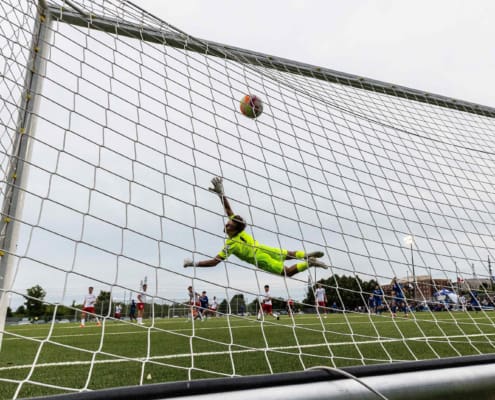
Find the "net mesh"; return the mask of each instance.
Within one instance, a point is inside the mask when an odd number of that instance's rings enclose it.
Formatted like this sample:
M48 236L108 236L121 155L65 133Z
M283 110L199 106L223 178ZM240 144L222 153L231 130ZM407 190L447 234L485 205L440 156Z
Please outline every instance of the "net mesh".
M392 85L373 90L368 81L341 74L333 75L288 63L286 68L276 59L195 39L126 1L50 1L40 17L36 2L11 0L0 3L0 51L1 199L4 205L1 228L3 266L12 272L4 274L2 296L16 313L8 322L24 317L42 323L4 326L0 380L11 397L35 395L174 380L294 371L321 364L334 367L490 353L494 351L492 274L490 260L494 251L494 123L491 110L452 102L449 109L441 97L407 94ZM233 257L213 268L182 268L186 257L198 261L214 257L225 243L223 204L208 189L214 176L223 176L226 193L235 212L248 220L247 232L261 243L290 250L323 251L328 270L311 268L292 277L275 276ZM80 310L89 285L99 297L94 312L103 323L99 328L88 314L85 329L79 328ZM263 99L264 114L252 120L239 113L239 100L249 92ZM189 304L188 286L216 301L218 308L200 319L197 308ZM148 285L143 326L128 317L145 281ZM275 314L258 317L265 284L269 285ZM318 283L325 291L322 307L315 307ZM8 247L9 228L16 224L17 236ZM115 306L121 306L123 320L115 316Z

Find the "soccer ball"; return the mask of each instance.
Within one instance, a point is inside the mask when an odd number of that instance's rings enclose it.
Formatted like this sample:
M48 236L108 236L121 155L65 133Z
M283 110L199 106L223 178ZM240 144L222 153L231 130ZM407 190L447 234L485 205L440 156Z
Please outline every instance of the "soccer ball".
M242 114L250 118L255 118L262 114L263 110L263 104L261 100L258 96L254 95L244 95L240 102L240 110Z

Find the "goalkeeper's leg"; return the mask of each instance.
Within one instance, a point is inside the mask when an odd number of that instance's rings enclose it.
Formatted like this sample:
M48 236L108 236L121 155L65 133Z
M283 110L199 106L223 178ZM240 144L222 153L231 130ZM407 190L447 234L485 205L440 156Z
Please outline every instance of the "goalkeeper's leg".
M324 256L324 252L320 251L313 251L308 253L302 250L290 251L283 249L272 247L266 245L260 244L258 247L272 258L278 260L283 261L286 259L299 259L320 258Z
M316 258L320 258L324 256L324 252L320 251L306 252L302 250L299 250L295 251L288 251L287 254L286 259L303 259Z

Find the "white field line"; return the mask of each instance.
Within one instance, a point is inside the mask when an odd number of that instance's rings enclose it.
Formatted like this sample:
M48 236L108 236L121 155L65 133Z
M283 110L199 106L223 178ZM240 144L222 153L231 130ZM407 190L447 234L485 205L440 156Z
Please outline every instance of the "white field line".
M111 359L90 361L73 361L46 363L41 363L36 365L37 368L44 367L72 366L77 365L102 364L108 364L128 362L138 362L142 363L149 362L156 362L182 358L203 357L232 354L238 354L260 352L284 352L292 350L296 350L323 347L328 346L324 343L310 344L295 346L283 346L264 348L248 348L240 350L205 352L191 354L187 353L157 356L147 358L137 357L139 358L124 357L116 359L114 354ZM338 342L329 344L331 347L338 346L356 346L370 344L384 343L403 342L403 339L397 338L398 339L375 340L347 342ZM444 341L445 337L413 337L405 339L408 341L419 341L423 342L432 341ZM0 367L0 372L19 369L32 368L32 364L20 365L4 367ZM481 334L469 335L471 338L487 335ZM327 358L326 356L319 356L315 354L306 354L309 356ZM132 334L140 332L123 332L118 334ZM378 361L388 362L391 360L375 360ZM466 336L458 335L459 338L466 338ZM172 367L179 368L185 368L178 366L172 365ZM69 336L83 336L81 335L66 335ZM228 346L238 347L234 344ZM395 360L399 362L405 360ZM99 353L100 356L105 354Z

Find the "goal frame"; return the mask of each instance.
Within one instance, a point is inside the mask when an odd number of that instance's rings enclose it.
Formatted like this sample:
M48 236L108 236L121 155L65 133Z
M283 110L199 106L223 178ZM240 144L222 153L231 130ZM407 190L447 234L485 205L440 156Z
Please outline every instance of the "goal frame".
M242 377L207 379L191 381L186 381L102 390L64 395L67 400L104 400L110 397L123 400L139 398L153 399L214 400L220 398L235 398L241 400L248 400L262 398L283 398L289 400L319 400L323 398L335 400L373 400L379 398L394 400L443 400L447 397L456 398L475 398L481 400L492 399L495 388L493 373L495 366L495 355L482 355L450 358L434 360L393 363L335 369L323 367L316 367L306 371ZM60 396L46 396L45 400L57 400Z
M72 6L75 10L65 10L62 14L59 9L48 5L45 11L52 19L82 27L88 27L88 19L90 19L90 27L105 32L165 45L205 55L213 56L247 64L273 69L284 72L295 73L304 76L338 84L390 95L406 99L457 110L490 117L495 117L495 108L406 87L342 72L330 69L262 53L192 37L187 35L186 39L181 35L170 32L164 32L131 24L117 24L111 19L95 15L88 16L70 1L66 0L65 3ZM135 5L133 5L145 14L150 14ZM159 20L156 16L152 17Z
M27 133L35 132L35 121L31 117L39 104L39 98L30 94L40 92L43 82L38 72L44 69L43 55L49 42L49 36L48 21L50 17L49 10L44 0L39 0L36 19L34 24L29 58L20 102L19 113L16 125L16 134L13 149L15 153L11 154L9 163L0 223L0 350L2 346L6 317L15 267L15 261L11 255L15 250L19 227L16 221L20 210L18 206L22 201L26 173L29 166L22 161L30 158L31 142Z

